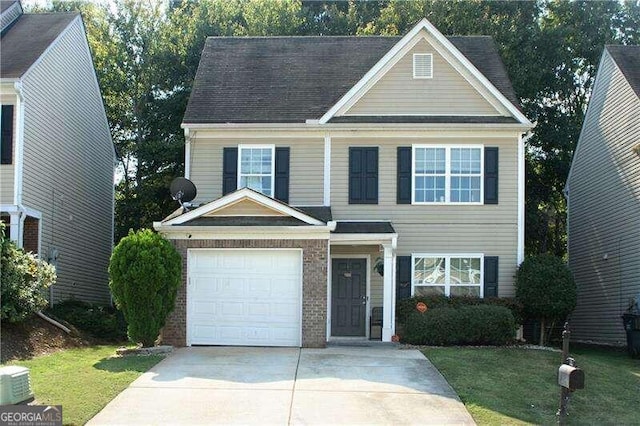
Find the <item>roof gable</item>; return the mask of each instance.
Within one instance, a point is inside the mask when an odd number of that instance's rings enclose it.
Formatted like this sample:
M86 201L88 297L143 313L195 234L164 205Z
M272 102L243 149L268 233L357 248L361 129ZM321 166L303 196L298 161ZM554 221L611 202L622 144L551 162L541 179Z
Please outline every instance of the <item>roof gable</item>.
M194 123L303 123L308 119L318 120L363 78L402 38L381 36L327 36L317 37L302 36L298 37L209 37L205 44L183 122L187 124ZM495 89L513 105L518 105L518 101L495 44L490 37L480 36L465 37L447 37L448 42L480 71Z
M526 124L532 124L517 107L517 103L513 103L499 90L492 83L452 42L445 37L426 19L423 19L411 30L370 69L359 82L355 85L334 105L319 119L320 123L326 123L332 118L343 114L358 99L365 93L391 69L424 37L436 51L441 55L475 88L486 96L487 100L505 115L511 115L520 122ZM484 60L489 61L489 57ZM498 62L502 63L499 58Z
M0 77L5 78L19 78L23 76L75 19L79 19L79 13L38 13L36 14L24 14L19 17L14 24L3 33L0 39L1 48L0 52Z
M636 94L640 99L640 46L610 46L605 47L624 76L629 83Z
M169 217L163 223L163 225L182 225L200 218L260 217L290 218L304 223L310 225L325 225L325 223L307 214L300 210L250 189L248 188L242 188L184 214L176 217Z
M412 48L402 55L395 64L352 103L342 108L335 116L376 116L380 115L409 116L421 115L432 116L504 116L510 114L503 108L499 109L487 100L488 93L481 93L437 51L426 38L420 37ZM432 65L432 78L413 78L414 55L429 54Z

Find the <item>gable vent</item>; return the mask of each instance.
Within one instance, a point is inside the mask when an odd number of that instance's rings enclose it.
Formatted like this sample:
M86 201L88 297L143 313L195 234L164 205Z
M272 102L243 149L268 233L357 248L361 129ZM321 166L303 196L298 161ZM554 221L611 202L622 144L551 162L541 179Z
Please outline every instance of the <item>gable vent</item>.
M433 54L413 54L413 78L433 78Z

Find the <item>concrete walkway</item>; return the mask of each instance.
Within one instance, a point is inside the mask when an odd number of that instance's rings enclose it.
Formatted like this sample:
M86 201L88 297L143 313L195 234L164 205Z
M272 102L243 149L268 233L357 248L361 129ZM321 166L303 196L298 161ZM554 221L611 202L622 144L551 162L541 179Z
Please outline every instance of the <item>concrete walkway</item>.
M156 424L257 424L268 425L305 424L475 424L453 390L429 361L418 350L404 350L391 347L372 348L332 347L324 349L211 347L180 348L135 381L88 423L93 425Z

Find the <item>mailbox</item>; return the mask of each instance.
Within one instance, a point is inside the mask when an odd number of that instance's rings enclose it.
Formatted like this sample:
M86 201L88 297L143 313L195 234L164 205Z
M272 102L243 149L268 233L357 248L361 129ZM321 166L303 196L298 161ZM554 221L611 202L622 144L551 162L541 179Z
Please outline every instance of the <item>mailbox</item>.
M584 388L584 372L582 369L566 364L564 364L559 367L558 374L558 384L561 386L571 390L582 389Z

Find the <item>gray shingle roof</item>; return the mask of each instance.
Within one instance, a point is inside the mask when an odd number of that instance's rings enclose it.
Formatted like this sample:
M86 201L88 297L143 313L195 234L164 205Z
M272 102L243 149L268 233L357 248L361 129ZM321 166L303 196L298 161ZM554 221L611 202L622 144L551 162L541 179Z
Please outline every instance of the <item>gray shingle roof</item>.
M609 45L605 48L610 54L618 66L638 97L640 98L640 46L633 46Z
M7 9L15 3L19 1L17 0L4 0L0 1L0 13L4 12Z
M323 115L381 59L401 38L374 36L368 37L338 36L334 37L209 37L205 44L187 108L183 121L189 123L303 122L307 119L318 119ZM493 39L485 36L447 37L492 83L504 96L518 107L519 103Z
M371 233L376 234L391 233L395 233L395 230L390 222L386 221L372 222L339 222L336 223L336 227L333 233L351 234L354 233Z
M20 78L42 54L46 49L79 14L75 13L39 13L37 14L23 14L2 36L0 40L2 47L0 51L0 78Z

